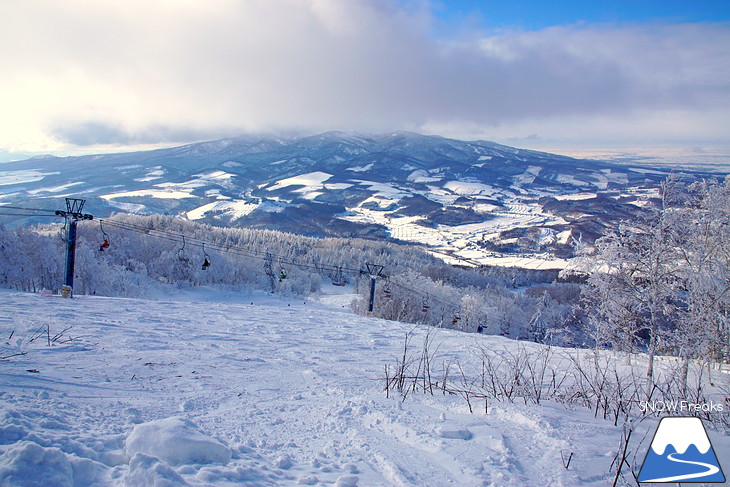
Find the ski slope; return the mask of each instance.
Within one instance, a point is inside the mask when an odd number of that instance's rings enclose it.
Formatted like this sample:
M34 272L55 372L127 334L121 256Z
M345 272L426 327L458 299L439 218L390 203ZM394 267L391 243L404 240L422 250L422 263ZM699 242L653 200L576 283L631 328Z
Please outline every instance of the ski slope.
M326 296L318 301L284 300L263 294L243 295L202 289L145 300L82 296L72 300L0 290L0 356L24 353L0 361L0 486L214 486L319 485L336 486L603 486L610 482L609 466L619 446L621 431L612 422L594 418L591 411L555 405L491 404L488 411L469 412L462 398L414 394L404 401L383 392L384 367L402 353L404 335L413 329L417 339L427 331L420 327L353 315L348 308L349 295ZM439 356L466 359L476 341L489 347L513 347L517 341L439 329L436 335ZM730 458L729 437L710 433L719 458ZM658 420L650 420L637 427L649 440ZM568 470L560 457L574 454Z

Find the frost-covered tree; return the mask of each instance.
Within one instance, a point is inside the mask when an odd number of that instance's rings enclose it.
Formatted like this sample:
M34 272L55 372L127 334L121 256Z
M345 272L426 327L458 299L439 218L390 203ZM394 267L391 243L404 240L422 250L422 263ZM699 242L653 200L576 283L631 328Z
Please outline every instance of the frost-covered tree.
M553 307L552 301L546 290L537 305L528 325L528 339L537 343L543 343L548 329L550 325L550 319L549 315L550 311Z
M583 246L578 253L584 267L591 271L583 293L583 306L586 313L587 333L596 347L608 346L632 352L640 341L649 355L647 377L653 377L654 358L661 349L684 358L684 377L685 381L690 360L710 355L718 359L727 356L727 324L730 277L729 268L730 183L704 182L689 188L682 187L678 178L672 177L663 185L660 205L639 220L621 223L615 231L597 240L594 247Z
M97 221L79 221L74 291L76 295L88 294L137 297L163 293L170 289L212 286L235 290L265 290L282 296L303 297L332 284L352 283L363 298L355 305L358 312L365 312L370 286L369 276L360 274L367 263L382 265L389 279L378 278L375 297L375 315L389 319L458 329L474 333L480 326L483 332L518 337L525 336L525 330L541 295L531 295L522 291L536 283L548 283L556 278L555 272L494 268L465 269L449 265L417 247L357 239L314 238L267 230L220 228L163 215L144 216L119 214L104 220L102 232ZM0 285L26 291L60 288L64 273L65 251L61 224L0 231ZM272 255L270 276L266 274L267 254ZM287 278L278 279L282 267L286 269ZM101 244L107 237L111 245L101 250ZM202 268L205 257L213 264Z
M685 390L690 360L701 358L711 361L727 362L730 358L730 176L722 183L704 181L693 185L691 198L685 206L676 212L677 240L683 258L680 266L684 270L682 291L679 297L681 304L673 345L683 362L682 379Z

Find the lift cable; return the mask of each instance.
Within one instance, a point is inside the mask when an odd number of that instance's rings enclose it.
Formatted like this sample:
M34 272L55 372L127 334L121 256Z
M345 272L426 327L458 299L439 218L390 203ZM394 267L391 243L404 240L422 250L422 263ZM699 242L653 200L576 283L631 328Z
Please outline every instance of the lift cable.
M317 264L310 264L299 262L274 255L267 250L248 249L238 246L225 246L198 238L187 236L177 232L152 228L122 221L98 218L100 224L157 238L180 244L184 241L193 245L200 246L204 249L207 244L208 249L240 256L244 256L265 261L270 256L277 258L279 263L306 269L356 275L369 274L366 270L333 265ZM59 215L53 210L0 205L0 215L38 217L55 217ZM389 282L405 290L411 294L420 296L429 300L449 306L459 306L452 301L443 299L426 292L412 288L396 276L392 277L379 273L378 277L389 278ZM28 214L24 213L3 212L2 209L11 209L32 212L44 212L43 214L33 213Z
M399 276L395 276L390 279L391 284L393 284L407 291L412 294L420 296L429 300L429 302L437 302L448 307L459 308L461 304L451 300L444 299L424 291L418 290L413 288L408 285L403 283L398 277Z
M7 212L2 211L3 206L2 208L0 205L0 215L5 216L14 216L37 217L54 217L58 216L54 213L55 214L47 214L29 213Z
M182 243L182 234L170 231L155 229L126 222L120 222L115 220L103 219L97 219L109 227L114 227L178 243ZM262 260L266 260L267 250L248 249L238 246L226 246L195 237L185 236L186 242L192 245L202 246L205 245L209 249L224 253L228 253ZM321 271L336 272L341 269L343 273L354 275L362 274L364 270L339 266L319 264L308 264L289 259L278 257L278 263L306 269Z
M57 210L46 209L30 208L5 205L0 204L0 209L12 209L16 210L35 211L47 213L53 213L55 217L55 211Z

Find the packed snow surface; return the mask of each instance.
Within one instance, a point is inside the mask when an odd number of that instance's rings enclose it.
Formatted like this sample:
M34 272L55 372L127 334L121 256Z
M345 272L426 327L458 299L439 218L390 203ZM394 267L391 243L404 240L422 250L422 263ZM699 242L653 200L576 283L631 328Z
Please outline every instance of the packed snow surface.
M28 193L35 196L41 193L58 193L66 190L74 186L80 185L84 183L81 182L74 182L70 183L64 184L57 186L44 188L40 188L33 190L29 190Z
M598 195L595 193L573 193L571 194L555 195L554 198L558 200L568 200L575 201L596 198Z
M313 189L320 189L323 187L323 183L332 177L333 175L320 171L313 172L279 180L273 185L267 188L270 191L294 185L299 185L303 186L311 191Z
M0 174L0 186L35 182L43 180L45 176L61 174L57 172L44 173L36 170L19 170L17 171L2 171Z
M234 216L234 218L239 218L250 213L260 205L258 204L253 204L242 200L224 201L216 201L199 207L187 212L188 219L193 220L203 219L209 212L225 212Z
M461 397L416 393L405 399L384 394L384 367L402 354L404 335L411 330L416 344L427 328L354 315L349 311L350 291L337 287L338 295L322 297L319 301L274 298L266 294L243 295L202 289L146 300L79 296L72 300L0 290L0 414L0 486L256 486L281 485L362 486L610 486L610 464L620 444L621 429L581 408L570 410L556 403L537 406L504 403L480 404L472 414ZM439 357L468 360L475 343L495 349L515 347L518 341L438 329L435 338ZM729 437L710 432L719 459L730 458ZM639 455L643 457L658 419L639 424L636 436L648 438ZM569 469L562 462L573 452Z
M163 190L158 190L152 189L150 190L138 190L114 193L103 195L100 197L107 200L118 198L151 196L150 197L162 199L170 199L191 198L195 196L186 191L177 191L173 189Z

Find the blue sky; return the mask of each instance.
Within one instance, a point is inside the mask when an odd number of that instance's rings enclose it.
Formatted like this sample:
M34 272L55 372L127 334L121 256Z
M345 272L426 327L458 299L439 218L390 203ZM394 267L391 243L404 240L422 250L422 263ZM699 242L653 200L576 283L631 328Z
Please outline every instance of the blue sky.
M235 0L204 2L196 0L63 0L35 0L31 2L0 2L0 59L4 60L0 88L0 161L39 153L74 154L167 146L254 132L309 134L329 130L372 132L407 130L466 139L483 139L528 148L591 147L685 147L713 149L730 147L730 1L571 1L567 2L444 0Z
M550 2L537 0L500 1L480 0L435 0L432 4L433 11L437 18L451 29L458 29L464 22L487 29L513 29L536 30L558 25L572 24L581 22L592 23L626 23L630 22L679 23L730 20L730 2L724 0L706 1L657 0L563 1Z

